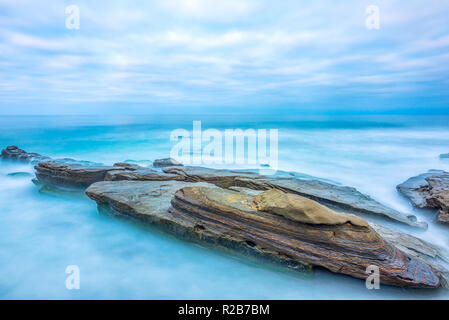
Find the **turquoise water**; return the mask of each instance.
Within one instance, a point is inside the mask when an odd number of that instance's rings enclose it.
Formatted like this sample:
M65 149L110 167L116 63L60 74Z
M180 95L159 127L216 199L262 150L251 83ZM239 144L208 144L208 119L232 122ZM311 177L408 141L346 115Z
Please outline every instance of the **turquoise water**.
M98 214L95 203L81 194L72 197L41 194L28 176L7 176L13 172L33 172L30 165L2 162L0 168L0 299L108 299L354 299L405 299L410 298L449 299L449 290L409 290L382 286L380 290L367 290L363 281L317 269L311 277L220 253L178 240L150 228L127 221ZM428 117L380 116L349 117L287 116L282 117L226 116L184 116L118 117L0 117L0 146L17 145L26 150L54 157L69 157L109 164L125 160L150 160L168 156L173 143L169 140L171 130L178 128L192 129L192 120L201 120L204 129L249 128L275 128L279 130L279 166L282 170L304 173L352 186L399 210L413 213L429 223L429 230L417 230L378 218L368 217L391 227L410 232L440 246L449 247L449 227L435 224L435 213L415 210L395 191L395 186L409 177L433 169L449 170L449 159L439 159L439 154L449 152L449 118L440 116ZM65 286L66 275L65 270L68 265L79 265L81 278L80 290L67 290Z

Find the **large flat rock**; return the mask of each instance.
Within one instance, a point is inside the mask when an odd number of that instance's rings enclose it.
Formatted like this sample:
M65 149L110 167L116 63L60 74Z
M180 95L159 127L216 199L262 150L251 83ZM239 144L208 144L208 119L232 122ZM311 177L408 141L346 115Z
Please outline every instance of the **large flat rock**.
M216 231L216 233L204 232L201 226L195 220L180 219L178 215L173 215L170 211L171 201L178 190L184 187L195 186L215 188L215 186L207 183L195 183L176 181L106 181L92 184L86 191L87 195L98 203L99 211L133 218L152 225L181 239L196 242L209 247L227 252L235 253L260 260L282 265L303 272L311 272L311 266L274 251L266 249L256 249L252 244L241 237L228 237L225 232Z
M262 176L254 172L250 172L226 170L220 170L198 167L179 167L177 168L167 168L162 171L167 173L180 175L186 181L202 181L212 183L223 188L238 187L243 187L258 190L278 189L285 192L297 194L311 199L337 210L344 211L356 214L370 214L381 215L397 221L405 223L412 226L423 227L428 225L424 222L418 222L414 215L401 213L384 205L351 187L341 186L315 179L304 179L293 177L282 177Z
M288 216L283 214L284 207L276 209L277 205L266 207L260 200L264 193L254 196L248 193L224 189L211 184L174 181L113 181L95 183L86 190L86 194L98 203L100 209L123 215L135 217L170 232L183 239L191 240L213 247L267 259L303 270L310 266L320 266L332 271L363 279L367 278L366 267L370 265L379 266L382 283L400 286L417 287L440 287L439 274L425 261L406 254L385 240L361 218L349 215L342 221L342 214L333 212L316 202L309 210L311 200L300 197L295 199L289 198ZM317 212L319 219L311 217ZM268 191L270 196L274 196L272 191ZM330 215L324 220L324 215ZM306 215L308 220L303 220Z

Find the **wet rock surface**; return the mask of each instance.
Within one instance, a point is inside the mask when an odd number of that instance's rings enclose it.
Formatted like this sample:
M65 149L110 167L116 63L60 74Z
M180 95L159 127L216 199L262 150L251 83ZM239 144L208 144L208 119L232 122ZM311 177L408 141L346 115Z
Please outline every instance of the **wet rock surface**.
M439 274L425 261L406 254L385 240L372 228L363 219L349 215L341 221L343 214L328 211L317 204L311 205L310 200L301 197L291 200L296 205L306 202L306 206L300 206L300 215L312 217L305 222L279 214L285 207L278 208L275 204L270 207L264 207L265 212L259 210L260 198L264 193L254 196L246 193L223 189L212 184L175 181L160 182L123 181L97 182L86 189L86 194L98 203L99 208L123 215L136 217L153 224L183 239L192 240L212 247L264 258L304 271L310 266L320 266L335 272L365 279L367 265L378 265L381 271L381 282L392 285L416 287L436 287L440 285ZM327 213L332 224L322 224L322 219ZM314 221L313 217L318 207L319 214L319 221ZM293 205L290 214L296 209Z
M449 173L441 170L431 170L431 171L409 179L403 183L397 186L398 191L408 198L414 207L423 208L432 208L438 210L438 216L437 220L442 223L449 223Z
M155 167L163 167L178 166L182 166L184 165L174 159L170 158L165 158L163 159L158 159L154 160L153 165Z

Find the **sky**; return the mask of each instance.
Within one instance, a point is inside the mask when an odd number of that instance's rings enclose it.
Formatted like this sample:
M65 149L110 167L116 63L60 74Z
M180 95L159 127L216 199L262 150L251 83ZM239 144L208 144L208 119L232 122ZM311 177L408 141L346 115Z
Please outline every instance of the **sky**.
M449 0L341 0L318 0L314 1L292 0L273 1L259 0L165 0L156 1L85 0L0 0L0 114L72 114L111 113L198 112L318 112L357 113L396 112L449 113ZM79 29L68 28L66 22L70 15L65 10L72 4L79 9ZM379 29L367 28L366 21L372 17L366 10L372 4L379 9Z

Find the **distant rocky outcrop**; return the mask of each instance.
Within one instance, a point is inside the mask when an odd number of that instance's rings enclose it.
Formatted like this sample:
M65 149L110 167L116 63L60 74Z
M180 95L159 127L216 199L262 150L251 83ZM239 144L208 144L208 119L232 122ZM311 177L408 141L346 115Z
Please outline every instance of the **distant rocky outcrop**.
M154 160L153 165L155 167L165 167L178 166L182 166L184 165L172 158L163 158L165 159L160 159Z
M22 161L25 162L31 162L36 163L40 161L46 161L50 159L49 157L43 156L37 153L29 153L21 149L16 146L9 146L2 150L1 154L1 158L5 159Z
M438 221L442 223L449 223L449 173L441 170L431 170L428 172L411 178L397 186L398 191L408 198L415 207L422 208L432 208L438 210Z
M182 238L229 251L260 257L305 271L309 266L320 266L335 272L366 279L366 266L375 265L380 268L380 278L382 283L400 286L434 288L440 286L439 273L423 260L407 255L385 240L361 218L332 211L311 200L293 194L287 195L278 190L264 192L255 197L247 193L224 189L208 183L196 183L177 181L149 181L145 182L131 181L96 182L86 190L86 194L98 203L100 210L107 210L113 213L134 217L153 224ZM276 196L288 197L288 206L281 201L268 204L266 201Z

